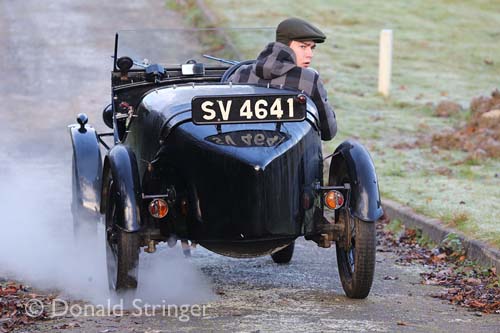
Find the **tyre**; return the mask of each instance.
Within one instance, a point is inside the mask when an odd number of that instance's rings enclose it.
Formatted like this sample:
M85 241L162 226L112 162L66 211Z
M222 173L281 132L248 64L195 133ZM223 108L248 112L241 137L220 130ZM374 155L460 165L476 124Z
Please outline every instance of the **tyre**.
M376 237L375 222L363 222L357 218L349 215L344 208L341 212L343 216L345 224L350 231L343 234L351 238L348 246L346 241L336 242L337 263L340 277L343 288L346 294L349 298L362 299L367 297L370 291L373 281L375 266L376 242Z
M140 250L140 235L136 232L126 232L117 226L117 220L124 215L116 203L118 194L116 190L111 176L109 183L108 200L105 215L106 233L106 253L108 277L108 282L110 290L121 292L129 290L137 289L139 256Z
M294 245L295 241L293 241L293 242L283 249L271 254L271 257L275 263L280 264L288 264L291 260L293 256L294 250Z

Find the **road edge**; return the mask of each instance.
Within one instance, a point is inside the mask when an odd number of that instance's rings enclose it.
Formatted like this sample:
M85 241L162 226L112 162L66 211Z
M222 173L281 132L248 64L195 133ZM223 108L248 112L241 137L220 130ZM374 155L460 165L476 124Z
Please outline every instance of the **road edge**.
M482 265L496 268L496 272L500 272L500 251L481 241L473 239L454 229L448 227L441 221L437 219L424 216L417 213L411 208L391 200L387 199L382 199L382 204L386 215L392 219L397 219L402 222L405 226L421 230L425 234L433 241L439 244L444 239L451 233L456 234L463 244L467 257L471 260L476 261Z

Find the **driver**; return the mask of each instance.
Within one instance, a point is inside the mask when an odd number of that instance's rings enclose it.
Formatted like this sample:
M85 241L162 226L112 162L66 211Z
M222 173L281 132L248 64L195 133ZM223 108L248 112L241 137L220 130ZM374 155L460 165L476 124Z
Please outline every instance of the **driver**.
M317 72L309 67L313 57L313 52L317 43L323 43L327 37L319 29L304 20L296 18L290 18L281 22L276 29L276 42L270 42L259 55L254 64L241 66L228 80L235 83L267 84L297 89L310 96L319 111L321 134L321 140L330 140L335 136L337 129L335 114L327 99L327 93Z

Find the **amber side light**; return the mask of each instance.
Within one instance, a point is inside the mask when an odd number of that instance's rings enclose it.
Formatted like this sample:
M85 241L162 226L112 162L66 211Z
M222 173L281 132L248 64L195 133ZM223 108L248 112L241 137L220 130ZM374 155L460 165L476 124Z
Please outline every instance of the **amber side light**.
M337 209L341 207L344 203L344 198L341 192L333 190L326 193L325 192L324 201L325 205L330 209Z
M153 199L149 204L148 209L150 214L155 218L161 219L167 215L169 210L168 205L166 201L162 199Z

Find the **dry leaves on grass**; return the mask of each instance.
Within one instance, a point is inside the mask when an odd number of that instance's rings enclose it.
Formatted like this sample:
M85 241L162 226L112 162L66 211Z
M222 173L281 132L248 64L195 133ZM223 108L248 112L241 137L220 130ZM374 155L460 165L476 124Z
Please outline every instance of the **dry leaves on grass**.
M460 113L462 110L462 106L459 104L452 101L446 101L441 101L436 107L434 111L434 114L439 117L449 117L456 114Z
M469 152L469 159L479 160L487 157L496 158L500 157L500 91L496 90L491 93L491 97L480 96L473 99L470 104L471 116L467 124L461 128L453 131L446 131L432 135L432 144L444 149L460 149Z

